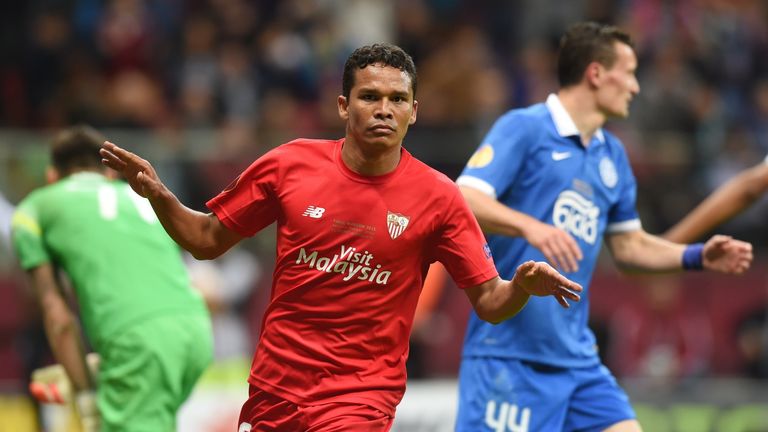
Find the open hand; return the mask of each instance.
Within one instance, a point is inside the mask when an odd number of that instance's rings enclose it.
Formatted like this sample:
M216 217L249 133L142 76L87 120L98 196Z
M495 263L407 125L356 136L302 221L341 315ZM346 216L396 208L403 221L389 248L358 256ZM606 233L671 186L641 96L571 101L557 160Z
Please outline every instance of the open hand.
M528 261L518 266L512 282L531 295L538 296L554 296L558 303L565 308L571 307L566 300L579 301L581 297L576 293L584 291L581 285L568 279L548 264L544 262Z
M141 196L145 198L152 198L160 195L165 191L165 187L160 180L151 164L137 155L121 148L109 141L105 141L100 151L103 164L121 173L134 191Z

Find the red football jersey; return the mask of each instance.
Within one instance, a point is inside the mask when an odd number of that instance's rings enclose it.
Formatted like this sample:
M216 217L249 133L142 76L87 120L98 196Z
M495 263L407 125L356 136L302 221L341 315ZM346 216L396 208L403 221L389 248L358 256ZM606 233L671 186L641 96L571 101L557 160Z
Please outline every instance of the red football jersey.
M408 343L416 305L429 264L441 260L460 288L474 286L498 276L482 232L454 182L411 156L404 148L396 170L381 176L362 176L350 170L340 158L344 139L335 141L301 139L279 146L255 161L233 184L206 204L226 226L243 236L250 236L277 220L277 257L274 271L270 303L267 308L249 379L249 383L296 403L350 402L367 404L392 416L405 391Z

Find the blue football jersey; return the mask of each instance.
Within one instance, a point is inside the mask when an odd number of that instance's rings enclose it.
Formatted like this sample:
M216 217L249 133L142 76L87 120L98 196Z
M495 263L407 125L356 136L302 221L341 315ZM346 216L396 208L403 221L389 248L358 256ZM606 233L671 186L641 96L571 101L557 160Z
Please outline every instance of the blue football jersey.
M584 287L581 301L573 303L569 309L562 308L553 297L532 297L520 313L501 324L493 325L481 320L472 312L463 347L463 356L487 356L519 359L564 367L585 367L599 363L594 335L588 327L589 295L588 285L598 258L604 233L628 231L642 228L636 209L636 182L621 141L607 131L598 130L587 147L582 144L577 128L555 94L550 95L546 102L529 107L510 111L498 119L457 180L458 185L476 188L511 208L563 229L577 241L584 254L577 272L564 274ZM521 237L488 235L488 240L498 271L503 278L511 279L517 266L526 260L545 261L543 254Z

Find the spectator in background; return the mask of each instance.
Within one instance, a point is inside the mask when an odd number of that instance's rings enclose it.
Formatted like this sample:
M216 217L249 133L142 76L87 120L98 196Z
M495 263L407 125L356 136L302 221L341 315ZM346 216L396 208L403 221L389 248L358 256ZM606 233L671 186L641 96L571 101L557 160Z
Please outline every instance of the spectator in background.
M193 285L201 292L211 314L213 335L214 361L221 364L231 362L237 364L252 357L254 348L250 334L240 312L262 275L262 266L255 256L242 247L235 247L217 261L198 261L185 253L186 262Z
M700 298L687 296L678 275L638 278L640 298L622 303L614 312L609 323L609 338L612 342L607 353L607 362L616 375L623 378L642 378L657 386L674 386L690 378L700 377L709 371L713 342L711 324Z
M748 120L750 130L755 136L760 149L764 151L768 151L768 79L763 79L755 83L752 100L753 111Z
M745 363L745 372L748 377L766 380L768 377L768 293L765 302L761 307L754 310L741 320L736 329L736 335L739 351Z
M179 66L178 91L178 104L175 108L179 111L181 124L187 128L211 127L215 125L217 105L215 92L218 75L216 51L217 28L212 18L202 15L194 15L186 20L182 35L183 44L182 55Z

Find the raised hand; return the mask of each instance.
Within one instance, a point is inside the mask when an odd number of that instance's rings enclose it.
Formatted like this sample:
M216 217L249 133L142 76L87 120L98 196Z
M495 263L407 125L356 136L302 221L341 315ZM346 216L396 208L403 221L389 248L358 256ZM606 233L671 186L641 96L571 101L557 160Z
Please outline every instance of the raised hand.
M103 164L121 173L128 182L133 190L142 197L151 198L158 196L163 193L166 189L150 163L137 155L119 147L113 143L105 141L100 151Z
M577 293L583 291L581 285L568 279L548 264L544 262L528 261L518 266L511 282L520 287L526 292L531 295L538 296L554 296L560 305L568 309L570 306L566 300L579 301L580 297Z
M523 234L526 240L543 254L547 261L557 268L567 272L574 272L578 270L578 263L582 258L582 253L577 243L570 234L559 228L532 219L526 226Z
M715 235L705 243L703 251L703 264L705 269L724 273L735 274L741 274L748 270L753 259L752 245L746 242L734 239L729 236L719 235Z

